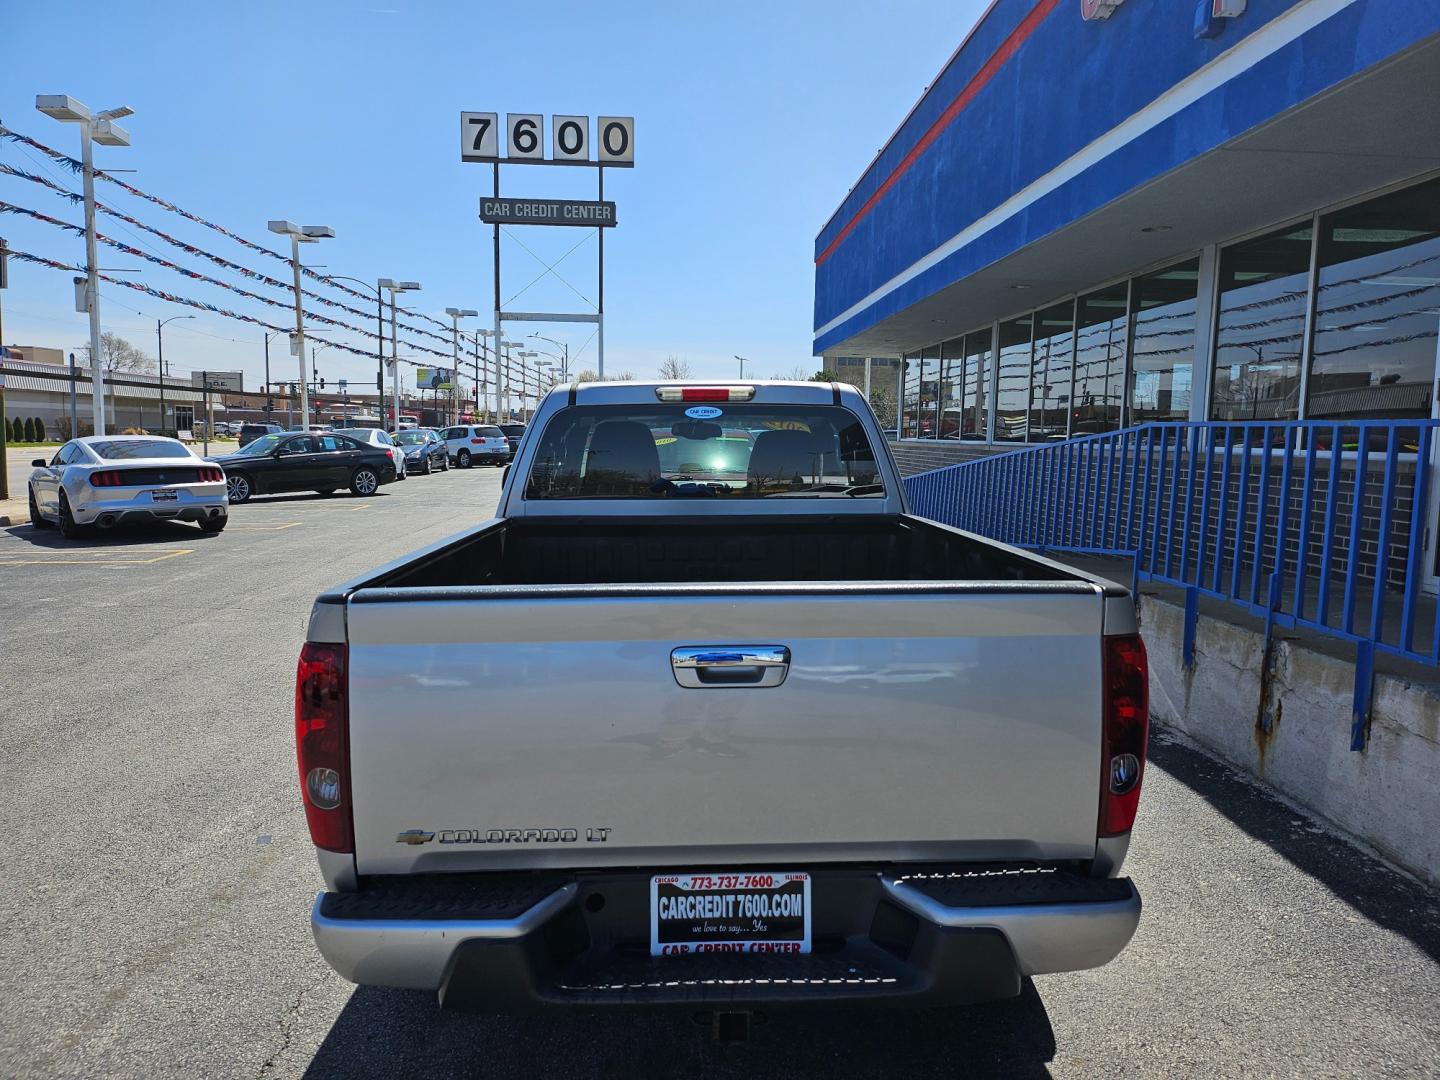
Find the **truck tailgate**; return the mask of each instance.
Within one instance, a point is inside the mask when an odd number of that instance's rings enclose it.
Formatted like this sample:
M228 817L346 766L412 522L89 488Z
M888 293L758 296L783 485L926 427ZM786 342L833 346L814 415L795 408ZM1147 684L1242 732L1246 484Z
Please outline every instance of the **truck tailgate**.
M1102 596L1096 587L1078 582L1002 587L771 590L719 587L664 591L361 589L348 600L350 740L357 870L377 874L558 866L681 866L874 860L1088 858L1094 854L1100 769ZM791 655L788 675L780 686L678 685L670 659L677 646L783 645Z

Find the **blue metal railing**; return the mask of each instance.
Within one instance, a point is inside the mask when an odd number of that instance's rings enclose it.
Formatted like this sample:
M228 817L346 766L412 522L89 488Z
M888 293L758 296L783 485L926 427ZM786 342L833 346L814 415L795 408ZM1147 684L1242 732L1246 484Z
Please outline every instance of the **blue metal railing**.
M1440 664L1440 607L1424 597L1430 451L1437 420L1348 422L1160 423L1021 449L914 475L904 481L914 512L1004 542L1034 550L1131 557L1134 581L1158 581L1185 589L1184 663L1193 665L1195 625L1201 596L1224 600L1264 619L1267 656L1275 627L1301 627L1354 644L1357 669L1351 747L1364 748L1377 651L1432 665Z

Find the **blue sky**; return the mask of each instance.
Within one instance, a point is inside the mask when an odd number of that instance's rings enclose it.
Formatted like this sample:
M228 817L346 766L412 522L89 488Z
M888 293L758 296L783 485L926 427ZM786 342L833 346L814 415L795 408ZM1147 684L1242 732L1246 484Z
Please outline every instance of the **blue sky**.
M97 166L137 169L123 178L256 242L279 247L264 225L271 217L331 225L338 238L302 249L307 260L340 275L418 279L425 287L408 304L443 319L446 306L492 309L491 238L477 218L478 197L490 191L490 167L458 161L458 113L463 110L557 113L636 116L637 167L607 172L606 196L617 201L619 225L606 236L606 369L650 377L669 353L687 358L702 378L735 374L734 353L750 357L759 376L812 367L813 236L979 15L983 0L912 0L885 4L815 0L697 6L650 3L447 4L381 0L358 3L180 3L40 5L0 0L7 34L0 117L7 126L78 157L78 132L34 111L35 93L67 93L96 109L129 104L132 148L96 148ZM504 239L502 299L520 310L582 310L595 291L594 232L523 227ZM5 342L75 349L88 338L85 317L75 314L69 274L11 262L11 287L3 294ZM172 369L240 368L257 384L264 366L261 329L200 312L164 331ZM284 279L285 266L102 183L99 199L197 246ZM102 248L101 267L143 267L128 278L284 324L285 313ZM154 320L187 310L111 285L102 289L103 324L154 354ZM502 172L504 194L594 198L594 170L511 166ZM0 214L0 232L13 247L73 263L83 263L83 241L33 221ZM32 183L0 174L0 199L78 223L81 211ZM239 285L242 279L191 259L101 218L102 232ZM79 187L79 179L8 142L0 142L0 162ZM373 381L374 363L330 349L318 354L322 376ZM582 367L595 366L591 327L546 326L539 331L570 344ZM520 244L550 262L589 235L558 270L522 291L544 268ZM293 365L281 338L271 349L276 379ZM78 25L94 27L95 49L79 44Z

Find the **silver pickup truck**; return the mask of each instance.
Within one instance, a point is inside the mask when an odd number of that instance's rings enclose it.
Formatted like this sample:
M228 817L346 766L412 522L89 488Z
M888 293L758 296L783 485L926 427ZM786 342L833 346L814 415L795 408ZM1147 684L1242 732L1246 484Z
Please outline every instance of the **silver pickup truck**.
M1147 666L1130 595L1116 584L909 514L900 480L874 415L853 387L815 382L710 386L627 383L560 387L544 399L507 474L497 517L323 595L315 603L296 681L296 727L303 802L327 887L312 907L314 940L334 970L355 983L431 989L447 1008L508 1012L548 1005L670 1004L739 1011L782 1004L948 1004L1016 995L1025 976L1101 966L1122 951L1138 925L1140 896L1120 871L1139 798L1147 735Z

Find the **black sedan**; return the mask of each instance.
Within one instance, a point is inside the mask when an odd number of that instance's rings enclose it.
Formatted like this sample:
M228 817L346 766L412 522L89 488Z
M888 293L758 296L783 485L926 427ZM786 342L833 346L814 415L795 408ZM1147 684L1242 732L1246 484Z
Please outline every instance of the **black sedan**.
M503 423L499 425L506 438L509 445L512 460L518 452L520 442L526 430L526 425L522 423Z
M254 495L307 490L326 495L347 486L354 495L372 496L380 486L397 480L396 450L371 446L337 433L283 433L262 435L234 454L206 458L222 467L226 475L227 493L230 504L244 503Z
M437 469L444 471L449 470L449 457L446 444L433 429L402 429L392 434L391 438L405 456L407 474L430 474Z

